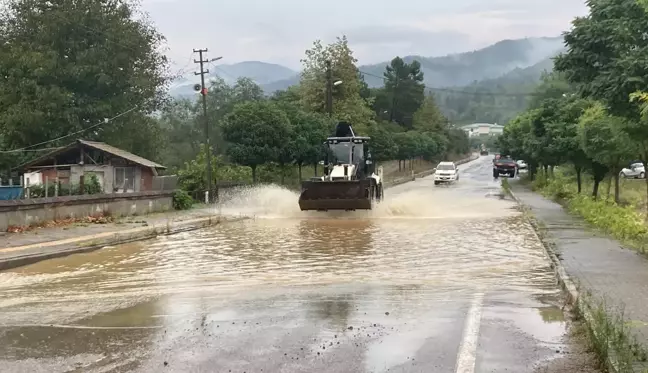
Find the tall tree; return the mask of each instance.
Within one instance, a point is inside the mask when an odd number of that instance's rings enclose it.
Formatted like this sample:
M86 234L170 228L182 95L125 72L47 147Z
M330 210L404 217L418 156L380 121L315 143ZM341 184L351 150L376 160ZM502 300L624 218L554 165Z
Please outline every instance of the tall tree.
M196 116L196 103L186 99L182 100L174 100L164 107L158 119L162 131L164 131L164 136L166 144L161 160L172 172L184 166L185 162L196 157L201 149L200 144L204 142L204 133Z
M0 129L3 133L3 145L10 148L21 147L53 139L70 133L89 128L133 108L129 113L105 125L97 126L80 136L92 139L107 140L116 145L152 155L159 146L156 124L145 117L162 104L168 80L166 57L159 51L164 39L146 19L141 16L135 0L105 0L85 1L63 0L9 0L4 4L0 30L2 47L0 55ZM136 134L136 141L123 133Z
M250 101L236 105L231 113L227 115L222 127L224 138L228 142L227 153L233 161L239 164L251 167L252 171L253 181L257 182L257 167L265 163L281 161L286 148L291 143L291 124L286 114L273 103L266 101Z
M615 202L620 203L619 188L619 173L628 159L632 158L636 153L635 144L623 129L624 125L624 118L609 115L603 105L598 103L585 111L580 120L580 132L581 146L585 153L594 160L606 166L613 175L615 183ZM595 188L592 196L597 197L597 183L595 179Z
M568 81L576 84L581 95L603 101L609 109L611 114L621 116L627 119L624 129L634 141L644 144L641 149L643 162L648 162L648 122L641 120L641 104L635 100L629 100L630 95L648 86L648 49L645 33L648 28L647 1L623 0L615 0L597 1L591 0L586 3L590 9L589 15L574 19L572 29L564 35L567 51L555 59L555 69L563 73ZM646 178L646 192L648 196L648 178Z
M359 70L356 65L357 61L349 47L347 37L343 36L325 47L319 40L315 41L313 47L306 51L306 58L302 60L304 67L301 75L300 94L306 109L320 113L326 113L326 81L327 62L330 60L333 80L343 82L333 88L333 115L335 119L347 121L353 125L356 132L364 134L373 121L373 113L362 95L366 93L366 88L360 78Z
M423 132L429 132L442 133L447 129L448 121L437 105L434 96L426 96L421 106L413 115L413 128Z
M425 87L423 82L424 78L419 61L414 61L409 64L399 57L395 57L386 68L385 77L385 92L389 98L389 106L383 109L389 112L390 121L394 121L411 130L413 124L414 114L422 105L425 97L424 93Z

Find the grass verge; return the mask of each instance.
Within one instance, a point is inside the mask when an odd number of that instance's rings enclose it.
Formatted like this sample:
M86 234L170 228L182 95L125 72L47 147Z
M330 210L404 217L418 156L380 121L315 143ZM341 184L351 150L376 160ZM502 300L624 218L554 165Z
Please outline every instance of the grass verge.
M609 306L604 298L597 298L587 291L581 292L576 305L580 315L584 318L592 348L596 353L602 366L611 372L620 373L648 373L646 364L648 353L631 332L629 322L625 317L622 309L616 310Z
M511 195L511 190L510 185L507 178L502 178L501 181L501 186L506 195Z
M640 191L637 184L643 185L643 181L629 180L624 180L620 189L624 199L618 204L606 196L595 199L590 196L589 189L590 184L584 183L581 193L578 193L575 178L566 171L556 170L553 178L538 176L531 184L532 189L561 204L571 213L580 216L591 225L621 241L626 245L635 249L644 254L648 254L648 227L644 208L645 204L641 198Z

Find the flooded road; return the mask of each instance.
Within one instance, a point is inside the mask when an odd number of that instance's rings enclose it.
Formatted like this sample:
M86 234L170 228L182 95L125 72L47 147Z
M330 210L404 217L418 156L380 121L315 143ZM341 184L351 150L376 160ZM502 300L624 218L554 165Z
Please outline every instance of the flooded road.
M276 187L259 188L235 196L219 210L224 214L247 215L251 219L207 229L37 263L0 274L0 372L246 372L532 372L564 354L565 323L562 316L560 296L552 270L531 228L521 217L512 201L502 198L499 183L492 180L490 157L485 157L460 167L461 179L454 185L435 187L432 180L423 179L386 190L386 200L374 211L343 213L300 213L295 193Z

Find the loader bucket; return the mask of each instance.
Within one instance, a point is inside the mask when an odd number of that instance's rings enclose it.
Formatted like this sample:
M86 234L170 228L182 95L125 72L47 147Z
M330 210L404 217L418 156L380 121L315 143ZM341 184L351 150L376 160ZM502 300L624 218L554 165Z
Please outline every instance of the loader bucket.
M321 211L334 210L357 210L361 209L368 210L372 208L371 190L371 180L354 180L352 181L306 181L302 183L302 191L299 200L299 206L302 211L309 210L317 210Z

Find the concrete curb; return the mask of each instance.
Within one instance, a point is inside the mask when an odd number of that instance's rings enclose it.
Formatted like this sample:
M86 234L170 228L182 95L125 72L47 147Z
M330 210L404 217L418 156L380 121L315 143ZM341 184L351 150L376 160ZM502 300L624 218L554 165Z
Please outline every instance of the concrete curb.
M566 271L559 258L549 244L538 233L540 228L534 220L524 216L528 223L532 226L534 235L542 245L545 253L550 260L550 264L556 275L557 279L563 290L567 292L570 299L570 303L577 305L579 312L585 321L592 334L599 344L605 341L602 338L596 331L593 313L591 307L580 295L576 285ZM609 372L614 373L621 373L621 364L616 357L615 347L608 341L608 349L615 353L607 355L605 363ZM527 207L515 194L510 186L506 192L512 197L519 206L523 208Z
M199 218L169 223L164 226L143 227L124 231L126 232L105 232L109 234L101 234L99 239L95 239L96 235L81 237L77 240L59 240L63 242L58 245L47 245L39 244L25 245L31 248L51 246L41 253L18 255L10 258L0 259L0 271L14 268L35 263L44 260L62 257L74 254L90 252L110 246L151 239L160 236L171 235L200 229L224 223L238 221L248 219L244 217L238 218L225 218L218 216L208 216Z
M437 170L434 168L429 170L428 170L415 174L412 176L399 178L394 180L390 182L385 182L385 188L389 188L395 186L404 184L409 182L414 181L418 178L423 178L432 175ZM478 154L477 156L473 155L473 156L455 162L456 165L464 164L468 162L473 161L481 157Z

